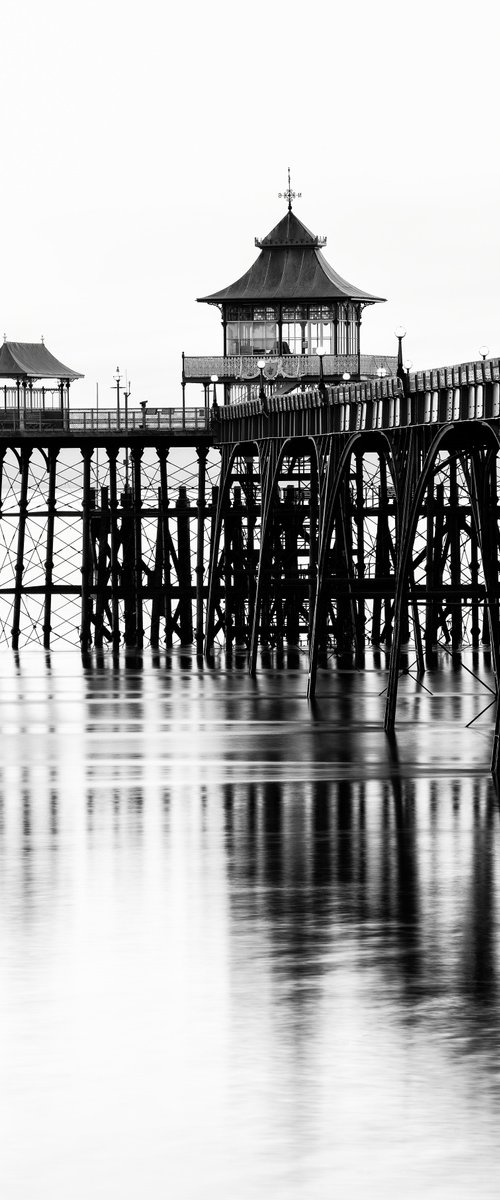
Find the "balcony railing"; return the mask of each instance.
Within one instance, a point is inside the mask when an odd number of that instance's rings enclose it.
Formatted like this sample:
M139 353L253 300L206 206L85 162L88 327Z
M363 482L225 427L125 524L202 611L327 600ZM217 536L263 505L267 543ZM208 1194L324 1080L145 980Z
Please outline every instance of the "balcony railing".
M16 410L21 407L38 410L61 410L61 388L37 387L20 384L19 387L6 385L0 386L0 410ZM64 403L66 405L68 401L68 388L65 384L63 389Z
M258 379L260 374L257 364L260 355L250 356L183 356L183 381L209 384L215 374L221 383L239 384ZM357 378L358 372L362 377L376 378L379 372L395 376L397 368L397 356L365 354L357 355L334 355L324 354L323 359L323 372L326 379L340 378L346 374ZM318 380L320 376L320 359L317 354L305 355L261 356L266 359L263 373L266 381Z

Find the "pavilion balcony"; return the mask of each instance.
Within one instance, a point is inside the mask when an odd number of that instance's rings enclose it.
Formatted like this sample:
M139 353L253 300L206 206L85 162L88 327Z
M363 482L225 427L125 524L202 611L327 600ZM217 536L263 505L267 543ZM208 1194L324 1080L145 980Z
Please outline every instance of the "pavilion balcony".
M217 381L223 384L250 384L259 379L260 373L257 363L260 357L265 358L263 373L266 383L279 385L305 381L312 383L321 379L320 358L317 354L305 355L285 354L281 356L266 355L242 356L183 356L183 383L199 383L207 385L217 376ZM397 356L368 354L338 355L324 354L323 359L323 374L326 381L337 382L347 375L355 380L375 378L379 375L395 376L397 371Z
M0 387L0 410L15 410L24 409L47 410L51 411L66 408L69 402L69 386L64 382L57 387L34 387L31 382L23 381L17 385L11 386L4 385Z

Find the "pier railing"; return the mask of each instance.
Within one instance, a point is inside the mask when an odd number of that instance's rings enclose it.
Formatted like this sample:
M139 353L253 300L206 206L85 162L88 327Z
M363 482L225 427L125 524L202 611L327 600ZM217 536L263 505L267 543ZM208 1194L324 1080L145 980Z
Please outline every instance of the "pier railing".
M66 434L103 434L117 432L148 432L209 433L209 414L204 407L152 408L141 410L131 409L126 412L113 409L102 409L90 408L78 409L16 408L0 409L0 432L62 432Z

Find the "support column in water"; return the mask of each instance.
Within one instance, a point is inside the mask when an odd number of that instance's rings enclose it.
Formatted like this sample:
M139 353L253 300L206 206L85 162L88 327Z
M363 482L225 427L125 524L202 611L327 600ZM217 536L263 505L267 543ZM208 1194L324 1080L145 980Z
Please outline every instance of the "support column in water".
M15 578L15 588L12 633L12 649L17 650L19 646L21 601L24 564L24 549L26 525L27 505L29 474L29 468L31 453L31 447L22 447L20 454L21 488L19 507L19 518Z
M190 512L186 486L180 486L176 507L177 513L177 540L179 600L178 612L180 641L182 645L191 645L193 640L192 592L191 573L190 522Z
M56 506L56 475L57 459L59 451L59 447L50 447L48 454L48 504L45 573L45 592L43 634L43 644L45 649L50 649L51 620L53 573L54 526Z
M91 536L91 508L92 504L91 487L91 462L94 449L85 447L81 451L83 459L83 495L82 562L81 621L80 638L82 649L87 650L91 643L91 622L93 614L92 603L92 559Z

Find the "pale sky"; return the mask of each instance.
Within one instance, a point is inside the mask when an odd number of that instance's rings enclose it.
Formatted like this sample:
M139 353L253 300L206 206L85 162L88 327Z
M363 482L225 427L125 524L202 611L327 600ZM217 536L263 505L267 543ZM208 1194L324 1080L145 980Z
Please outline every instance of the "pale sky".
M293 209L309 228L328 239L324 253L332 266L351 282L389 301L364 313L362 350L394 354L396 325L406 326L405 353L415 369L475 359L482 343L500 355L499 109L497 84L500 18L491 0L466 6L422 0L410 7L394 2L315 0L307 4L267 1L162 4L149 0L89 0L79 7L65 0L3 0L2 19L3 180L2 331L11 340L44 342L57 357L86 376L73 390L73 405L92 403L98 381L101 405L113 404L111 388L117 364L132 382L132 403L180 404L181 354L222 353L220 314L195 300L236 280L257 257L254 238L264 236L283 215L288 165L294 189L303 193ZM187 399L202 402L196 388Z

